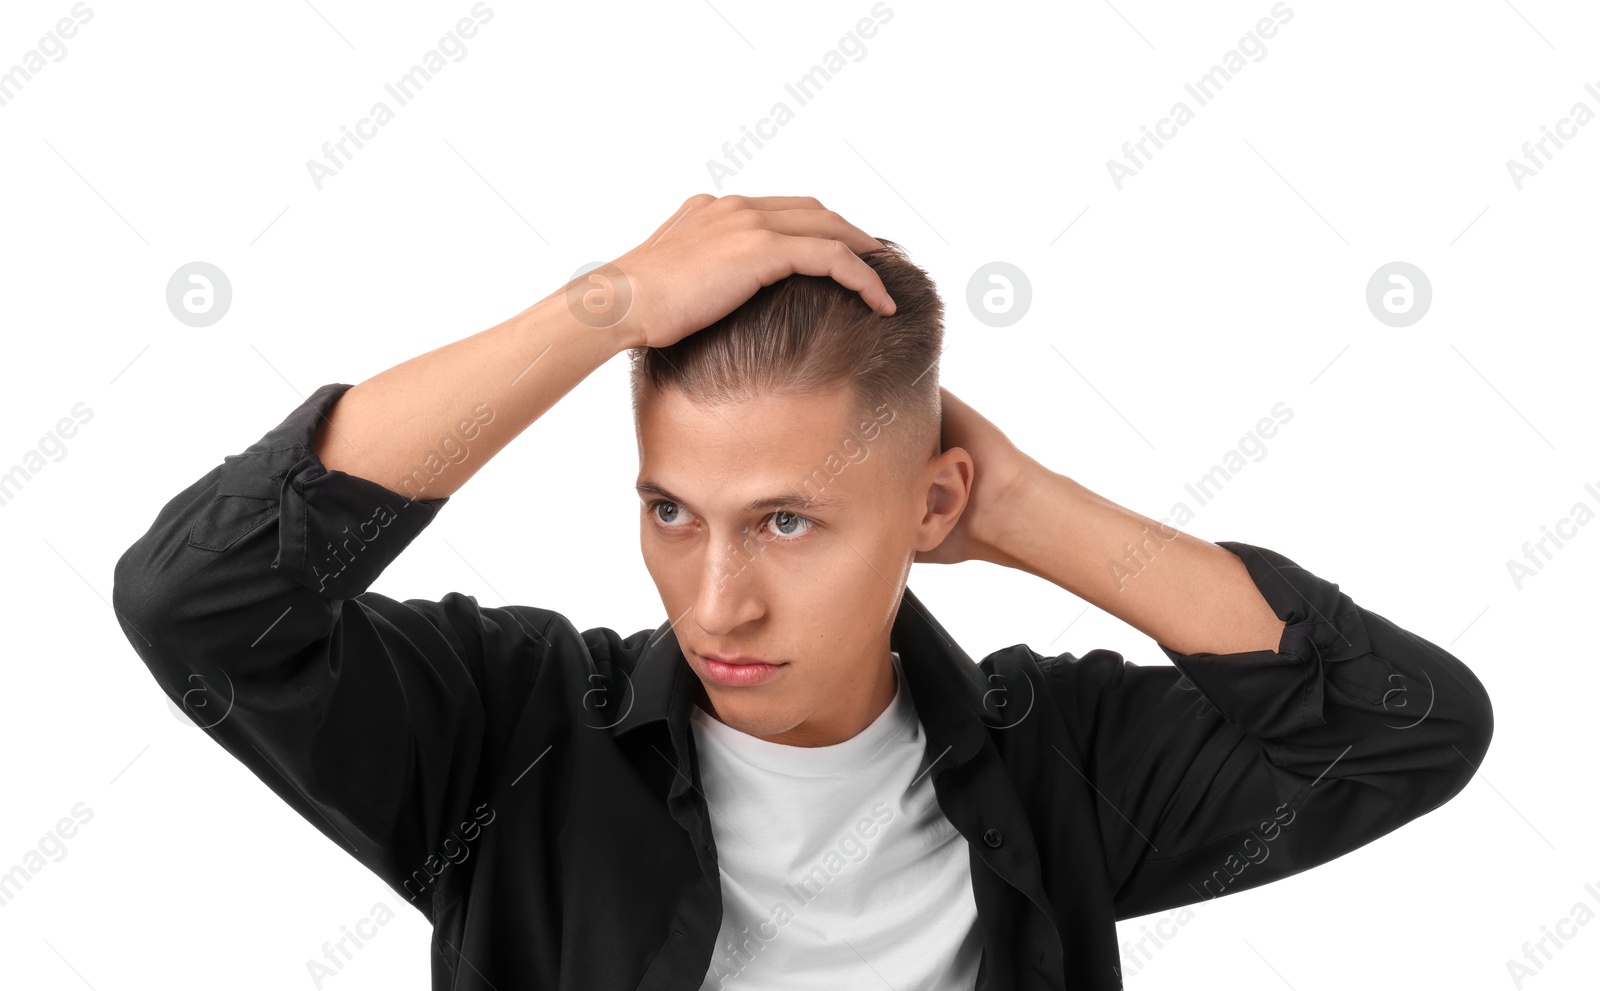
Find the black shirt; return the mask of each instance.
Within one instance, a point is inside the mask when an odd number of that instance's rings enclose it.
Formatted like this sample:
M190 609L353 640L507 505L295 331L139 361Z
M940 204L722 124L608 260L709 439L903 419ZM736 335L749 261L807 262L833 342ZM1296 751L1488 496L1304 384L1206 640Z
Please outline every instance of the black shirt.
M449 500L411 501L369 480L324 468L310 446L315 427L349 385L320 387L277 427L176 494L116 564L113 600L126 636L168 696L302 816L414 905L433 924L432 986L439 991L698 989L710 966L722 912L716 853L687 716L698 686L668 623L624 636L606 627L578 631L561 612L530 606L484 607L468 594L400 601L366 589ZM1485 687L1455 656L1353 602L1340 588L1269 549L1227 541L1285 627L1278 651L1183 655L1161 646L1173 665L1135 666L1110 649L1046 657L1019 643L973 662L907 587L890 633L923 727L940 809L969 842L972 886L984 950L978 989L1121 988L1115 922L1263 885L1338 857L1441 805L1463 788L1486 753L1494 721Z

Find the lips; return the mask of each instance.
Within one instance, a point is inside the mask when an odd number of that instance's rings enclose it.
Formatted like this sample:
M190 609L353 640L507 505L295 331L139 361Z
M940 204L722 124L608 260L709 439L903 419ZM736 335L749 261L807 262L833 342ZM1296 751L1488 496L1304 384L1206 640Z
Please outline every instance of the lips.
M749 688L768 683L778 677L786 664L768 662L744 656L732 656L724 657L712 654L700 654L706 678L711 682L725 688Z
M705 659L727 665L766 664L770 665L774 663L757 658L745 656L727 656L712 654L701 654L700 656Z

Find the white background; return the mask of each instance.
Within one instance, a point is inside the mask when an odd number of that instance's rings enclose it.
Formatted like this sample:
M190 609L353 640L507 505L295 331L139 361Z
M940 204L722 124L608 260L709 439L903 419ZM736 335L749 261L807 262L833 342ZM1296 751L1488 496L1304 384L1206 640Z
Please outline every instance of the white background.
M0 985L54 988L311 988L305 962L394 895L174 711L122 635L108 604L113 563L177 491L269 429L321 383L350 382L504 320L593 263L630 250L694 192L813 195L871 233L902 242L939 283L949 309L942 381L1047 466L1158 519L1280 400L1294 417L1185 529L1276 549L1472 666L1495 703L1495 739L1477 777L1447 805L1324 868L1196 907L1152 960L1126 966L1134 988L1513 988L1506 964L1600 886L1594 843L1597 661L1592 635L1600 525L1589 524L1519 589L1506 565L1600 486L1593 400L1597 122L1586 125L1519 191L1505 165L1600 86L1594 8L1556 0L1408 5L1292 2L1293 19L1204 107L1184 91L1271 11L1271 2L927 5L891 0L892 20L804 107L785 92L872 9L869 0L520 5L491 0L492 21L405 107L385 94L473 5L316 0L265 5L91 3L92 20L0 110L0 323L4 337L0 471L19 461L79 401L94 417L0 511L5 648L3 872L81 801L94 816L0 914ZM373 587L398 598L460 592L560 609L578 625L637 631L666 618L638 551L636 457L621 356L590 377L471 482ZM1166 663L1151 640L1050 583L985 564L917 567L910 585L974 658L1021 641L1046 654L1111 647L1137 663ZM404 907L325 987L426 989L429 932L419 913ZM179 324L165 304L168 277L196 259L220 266L235 293L227 316L203 330ZM1432 281L1433 307L1412 327L1386 327L1366 307L1368 277L1395 259L1418 265ZM1018 265L1033 284L1032 308L1012 327L986 327L965 305L968 277L996 259ZM0 7L0 71L36 47L72 4L15 0ZM1600 924L1587 925L1524 987L1587 989L1600 971ZM383 98L396 117L318 191L305 166ZM1182 99L1196 116L1118 191L1105 166ZM796 116L720 189L706 165L782 99ZM1133 941L1154 917L1118 924Z

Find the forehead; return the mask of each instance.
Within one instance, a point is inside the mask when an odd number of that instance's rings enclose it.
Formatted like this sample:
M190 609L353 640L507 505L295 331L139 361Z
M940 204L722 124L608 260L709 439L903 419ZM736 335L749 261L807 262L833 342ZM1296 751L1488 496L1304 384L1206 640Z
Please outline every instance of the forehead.
M786 494L805 499L849 500L882 489L887 458L880 449L888 439L879 422L869 420L865 430L851 413L854 391L843 387L834 392L799 395L762 394L742 402L713 407L697 404L679 390L669 389L641 403L639 420L640 482L654 482L691 505L743 511L749 501Z

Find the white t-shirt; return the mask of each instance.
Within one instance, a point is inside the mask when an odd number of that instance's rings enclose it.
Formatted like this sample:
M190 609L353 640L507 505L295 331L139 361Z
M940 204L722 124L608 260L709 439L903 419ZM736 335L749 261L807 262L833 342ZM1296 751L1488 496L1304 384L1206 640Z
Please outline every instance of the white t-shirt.
M969 991L974 987L982 948L970 875L968 843L940 811L927 768L924 733L905 683L899 652L891 652L896 676L895 699L876 720L851 739L831 746L808 748L773 743L735 730L693 705L691 720L721 873L723 920L702 991L888 987L929 991Z

